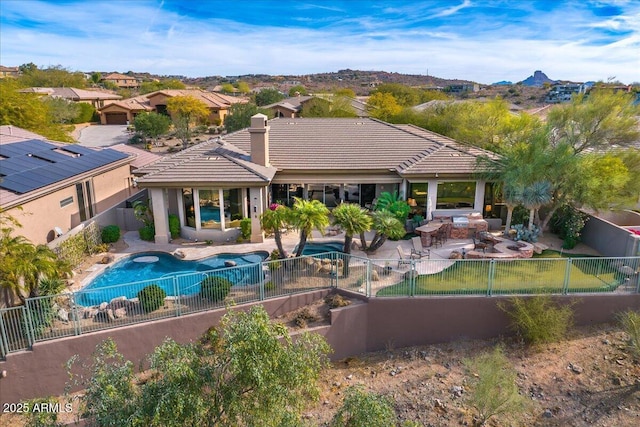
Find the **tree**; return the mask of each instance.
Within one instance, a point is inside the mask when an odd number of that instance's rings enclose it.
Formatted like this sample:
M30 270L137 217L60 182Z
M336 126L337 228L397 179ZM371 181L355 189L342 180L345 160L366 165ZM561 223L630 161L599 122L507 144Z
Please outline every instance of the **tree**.
M388 238L399 239L403 237L406 233L404 224L392 213L387 210L382 210L378 211L374 211L372 215L373 217L373 229L376 231L370 245L363 248L367 252L374 252L383 245Z
M529 222L528 227L529 231L533 231L534 221L535 215L537 211L541 206L545 205L551 201L551 183L547 181L537 181L525 187L522 192L522 204L530 211L529 216Z
M99 84L102 78L102 77L101 73L97 72L92 72L91 75L90 79L92 83L96 85Z
M230 106L229 113L225 118L224 125L228 133L229 132L234 132L238 130L250 127L252 116L259 113L266 115L268 117L272 117L272 113L269 109L258 108L255 104L249 103L244 104L242 103L235 103Z
M271 204L268 209L261 215L260 220L263 230L274 234L274 238L278 249L280 259L283 259L287 257L282 242L282 233L281 231L288 222L291 215L291 210L285 206L277 204Z
M551 137L554 144L565 143L571 146L576 155L587 150L598 150L610 148L614 146L625 147L638 140L640 133L637 124L638 107L633 104L634 98L629 94L602 89L593 89L588 96L581 94L573 98L569 104L554 107L548 114L547 120L551 129Z
M176 96L168 99L167 104L167 108L171 115L174 126L176 130L176 136L183 142L183 148L187 148L187 146L192 134L192 126L196 123L203 122L208 118L210 111L206 104L202 101L191 96Z
M255 102L257 106L261 106L268 105L279 102L284 99L284 95L276 89L268 88L267 89L263 89L255 95Z
M397 102L394 96L390 93L378 92L369 97L367 104L367 110L371 116L386 121L391 120L393 116L400 114L402 110L402 108Z
M232 83L225 83L223 85L222 83L221 89L223 93L235 93L236 90Z
M351 243L354 235L359 235L371 229L373 222L371 217L366 210L356 204L342 203L332 211L333 223L345 231L345 240L343 250L346 254L351 254Z
M186 85L182 82L176 79L167 79L159 81L152 81L142 82L139 90L140 94L144 94L153 92L165 89L185 89Z
M64 87L85 88L87 85L87 80L84 73L78 71L73 72L59 65L55 66L50 66L44 69L28 67L24 67L22 75L18 78L23 85L27 87Z
M145 382L135 382L132 363L122 358L111 338L98 347L90 367L91 377L83 384L86 389L81 401L83 411L89 421L98 425L192 426L228 426L247 425L276 426L301 424L301 412L307 402L318 397L319 392L317 384L320 373L327 364L327 358L330 348L320 335L305 333L293 341L282 324L272 322L263 307L257 306L248 311L228 312L217 327L211 329L196 343L182 345L168 339L149 356L151 374Z
M346 390L343 404L331 421L331 427L385 427L397 425L397 417L391 400L383 396L370 392L365 391L361 386L352 386Z
M420 96L421 94L419 89L412 88L398 83L387 83L377 86L372 95L382 93L391 94L401 107L408 107L416 105L420 102Z
M41 101L46 104L50 112L53 123L64 124L69 124L74 123L80 112L79 104L76 103L63 98L58 98L46 97Z
M308 95L308 92L304 86L300 85L297 85L290 88L288 93L289 97L292 97L300 95L304 96Z
M313 229L319 230L323 235L325 227L329 225L329 210L324 204L317 200L310 200L310 201L295 197L291 215L291 224L300 231L300 238L295 256L297 257L301 256L307 241L310 236Z
M353 99L357 97L355 93L352 89L348 88L339 88L341 89L337 89L334 91L334 95L338 97L344 97Z
M237 91L243 94L247 94L251 91L250 87L248 83L243 81L238 81L235 86L237 89Z
M314 117L331 117L331 105L329 101L325 99L314 97L303 104L302 112L300 112L300 116L305 118Z
M165 115L153 112L144 112L137 115L136 116L133 124L136 132L143 136L144 142L146 142L146 138L156 139L160 136L168 132L171 122L171 118Z

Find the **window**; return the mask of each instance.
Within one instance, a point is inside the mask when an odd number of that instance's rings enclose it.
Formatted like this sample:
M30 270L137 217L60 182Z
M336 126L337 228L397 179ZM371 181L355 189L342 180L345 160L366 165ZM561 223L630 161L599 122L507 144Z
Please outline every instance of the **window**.
M473 209L475 200L476 182L472 181L464 182L439 182L437 190L437 209Z
M60 206L61 208L69 205L73 203L74 199L73 196L71 196L69 197L64 199L60 201Z
M414 214L425 215L427 207L428 193L428 183L410 183L407 201L412 208L412 211Z

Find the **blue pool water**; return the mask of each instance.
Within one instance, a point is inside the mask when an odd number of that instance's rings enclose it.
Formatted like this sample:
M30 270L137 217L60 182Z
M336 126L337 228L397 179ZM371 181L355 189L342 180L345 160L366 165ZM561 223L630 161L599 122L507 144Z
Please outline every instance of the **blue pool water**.
M328 252L343 252L344 245L344 241L337 241L315 242L311 241L306 243L302 254L311 256Z
M212 207L214 206L202 206L201 205L200 210L201 221L206 221L213 220L217 222L220 222L220 211L218 206Z
M205 276L214 275L225 277L236 285L243 285L258 282L262 269L261 262L269 256L267 251L257 251L252 253L242 254L222 254L195 261L179 259L170 254L163 252L147 252L135 254L118 261L93 280L89 285L76 293L77 303L84 306L99 304L120 296L134 298L143 287L153 283L163 288L168 295L175 295L175 284L173 278L177 277L177 290L180 295L186 295L198 293L200 289L199 283ZM234 261L237 267L228 269L224 264L229 260ZM124 284L133 284L129 286L117 286ZM226 269L218 272L214 270Z

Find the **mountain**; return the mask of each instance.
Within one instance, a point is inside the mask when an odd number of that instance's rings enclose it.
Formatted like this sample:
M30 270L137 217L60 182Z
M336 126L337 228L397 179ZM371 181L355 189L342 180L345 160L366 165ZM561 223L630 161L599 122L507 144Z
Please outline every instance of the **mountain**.
M521 82L524 86L542 86L546 83L555 84L556 81L549 79L542 71L538 70L534 72L534 74Z
M504 81L504 80L502 81L493 83L492 85L495 86L506 85L510 85L514 84L510 81Z

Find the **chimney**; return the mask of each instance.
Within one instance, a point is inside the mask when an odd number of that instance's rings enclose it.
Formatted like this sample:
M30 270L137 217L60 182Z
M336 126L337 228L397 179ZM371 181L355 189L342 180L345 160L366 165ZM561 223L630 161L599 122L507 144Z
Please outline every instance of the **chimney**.
M269 132L270 126L268 126L267 116L259 113L251 117L251 125L249 129L251 145L251 162L264 166L270 166L269 159Z

